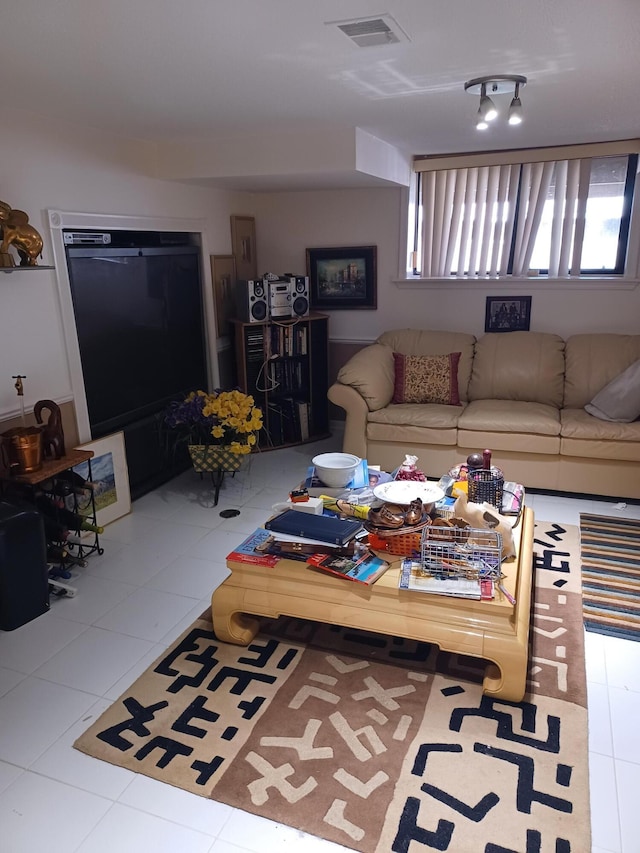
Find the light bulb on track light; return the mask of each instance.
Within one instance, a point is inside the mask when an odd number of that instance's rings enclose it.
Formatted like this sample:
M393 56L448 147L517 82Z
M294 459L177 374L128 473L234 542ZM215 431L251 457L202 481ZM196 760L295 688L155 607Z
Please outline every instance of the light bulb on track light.
M486 95L486 87L484 83L481 89L481 93L479 110L479 114L481 114L485 122L493 121L497 117L498 112L493 102L490 97Z
M516 83L514 95L510 105L508 121L510 125L517 125L522 123L523 118L521 101L519 97L519 83Z

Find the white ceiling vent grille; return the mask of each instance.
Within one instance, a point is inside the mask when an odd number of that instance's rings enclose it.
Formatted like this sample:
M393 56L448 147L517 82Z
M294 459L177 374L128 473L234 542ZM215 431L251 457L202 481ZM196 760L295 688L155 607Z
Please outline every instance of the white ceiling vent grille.
M392 44L409 40L407 35L390 15L385 13L371 18L340 21L327 22L328 25L334 25L359 47L368 47Z

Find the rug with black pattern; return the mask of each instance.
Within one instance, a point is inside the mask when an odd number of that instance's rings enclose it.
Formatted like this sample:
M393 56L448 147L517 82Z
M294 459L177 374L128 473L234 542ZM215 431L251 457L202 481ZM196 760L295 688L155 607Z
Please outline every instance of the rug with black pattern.
M75 747L92 756L366 853L444 851L463 853L580 853L590 850L587 720L578 528L538 522L535 532L535 584L527 693L523 702L513 703L482 696L483 662L442 652L432 645L291 619L264 622L261 632L247 648L218 642L206 615L189 628L76 742Z

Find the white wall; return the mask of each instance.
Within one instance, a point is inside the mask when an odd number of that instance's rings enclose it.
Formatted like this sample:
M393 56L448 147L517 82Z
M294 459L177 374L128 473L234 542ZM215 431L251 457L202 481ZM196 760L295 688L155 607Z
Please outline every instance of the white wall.
M12 206L26 211L45 242L41 265L54 263L46 210L54 208L76 212L204 220L203 243L209 254L228 254L231 250L229 215L233 213L246 213L251 197L144 177L131 165L145 155L145 145L84 128L72 127L18 111L8 114L5 110L0 137L0 198ZM69 400L72 394L61 320L56 271L38 270L0 273L0 418L7 418L19 413L19 402L10 376L17 373L25 374L25 404L28 409L38 399ZM210 269L206 260L203 269L206 284L210 285ZM210 351L215 348L215 336L211 336ZM210 352L210 359L215 360L215 352Z
M257 248L260 271L304 273L306 247L378 245L378 310L343 310L330 312L330 337L334 340L348 341L371 340L386 329L409 327L461 330L478 335L484 334L485 302L487 295L532 295L531 330L556 332L564 337L581 332L603 332L640 333L640 286L631 284L621 287L615 282L601 280L587 283L566 282L559 284L533 278L522 283L500 284L482 281L470 283L450 282L440 285L397 285L391 281L397 277L400 240L406 246L406 237L399 228L403 191L394 187L358 190L275 193L255 197Z

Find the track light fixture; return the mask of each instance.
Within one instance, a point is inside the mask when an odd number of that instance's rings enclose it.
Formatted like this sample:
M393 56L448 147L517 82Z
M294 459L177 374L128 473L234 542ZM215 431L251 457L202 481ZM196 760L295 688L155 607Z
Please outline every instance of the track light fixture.
M489 123L497 117L498 111L491 96L513 92L513 97L510 105L508 119L509 124L514 125L520 124L523 120L522 105L520 98L520 88L527 84L527 78L520 75L490 75L483 77L475 78L465 83L464 88L468 93L480 95L480 101L476 121L476 129L485 130L489 127Z

